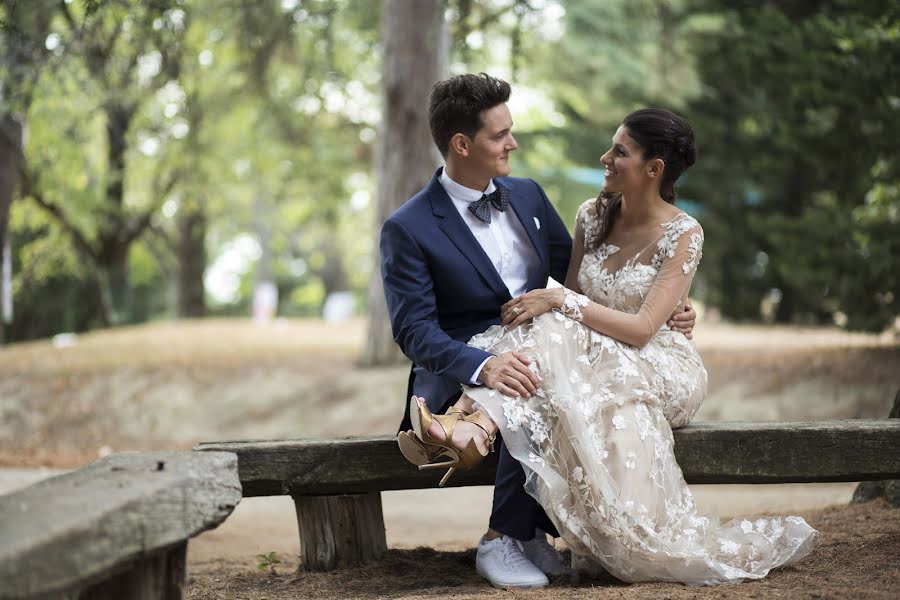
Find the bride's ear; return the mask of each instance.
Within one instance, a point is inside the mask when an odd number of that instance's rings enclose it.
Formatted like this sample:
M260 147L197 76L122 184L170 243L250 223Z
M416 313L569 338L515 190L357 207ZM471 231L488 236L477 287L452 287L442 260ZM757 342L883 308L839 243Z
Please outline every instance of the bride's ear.
M646 172L651 179L654 179L661 176L663 173L665 168L665 164L662 159L657 157L652 159L648 161L645 166Z

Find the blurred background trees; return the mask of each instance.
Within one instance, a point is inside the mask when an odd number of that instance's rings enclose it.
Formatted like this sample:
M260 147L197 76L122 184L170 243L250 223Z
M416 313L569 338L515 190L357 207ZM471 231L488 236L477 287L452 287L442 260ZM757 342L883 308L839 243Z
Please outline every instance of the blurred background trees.
M386 214L431 175L436 158L424 142L417 162L397 160L395 139L424 140L424 99L417 114L395 98L419 98L433 79L451 73L489 71L513 82L512 108L519 144L514 173L540 180L568 223L578 205L603 184L599 159L620 119L633 108L656 104L682 113L694 123L700 158L681 186L682 207L698 216L706 231L705 259L693 295L730 320L833 323L853 329L882 330L898 316L900 236L900 0L793 0L752 2L700 0L435 0L432 4L447 41L404 60L404 73L424 73L404 83L391 54L421 28L401 18L402 4L342 0L1 0L0 19L0 246L10 247L13 314L0 333L8 341L161 318L249 314L253 302L276 295L278 316L319 316L350 301L362 313L377 306L368 290L378 227Z

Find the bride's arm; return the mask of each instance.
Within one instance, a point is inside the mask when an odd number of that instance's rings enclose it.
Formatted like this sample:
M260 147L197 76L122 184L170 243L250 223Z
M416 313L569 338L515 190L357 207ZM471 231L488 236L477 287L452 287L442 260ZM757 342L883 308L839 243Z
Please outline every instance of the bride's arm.
M557 309L567 316L583 323L590 328L625 343L638 347L645 346L686 297L702 252L703 231L698 224L680 235L668 256L664 257L658 274L637 313L633 314L620 311L595 303L568 286L549 290L536 290L520 298L528 301L512 304L508 310L513 311L515 318L509 317L511 328L544 312L549 308Z

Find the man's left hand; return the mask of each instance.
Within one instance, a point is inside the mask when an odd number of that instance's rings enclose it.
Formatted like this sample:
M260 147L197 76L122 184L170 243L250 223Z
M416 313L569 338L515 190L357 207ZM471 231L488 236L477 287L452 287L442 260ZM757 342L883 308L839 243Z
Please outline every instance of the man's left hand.
M562 288L554 288L550 289L535 289L521 296L512 299L501 307L501 324L509 329L513 329L523 323L555 308L561 307L564 300L564 293Z
M687 299L682 307L676 310L670 317L667 323L670 329L684 334L689 339L693 339L692 331L696 322L697 314L692 305L690 299Z

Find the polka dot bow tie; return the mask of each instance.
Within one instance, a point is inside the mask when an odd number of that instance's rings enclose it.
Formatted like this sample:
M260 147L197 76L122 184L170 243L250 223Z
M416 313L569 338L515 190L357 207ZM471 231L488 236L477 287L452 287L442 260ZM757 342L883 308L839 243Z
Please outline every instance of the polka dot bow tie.
M490 224L491 220L490 205L501 212L506 211L509 205L511 193L509 189L501 185L497 184L495 190L490 194L484 194L479 200L469 203L468 208L477 218L486 223Z

